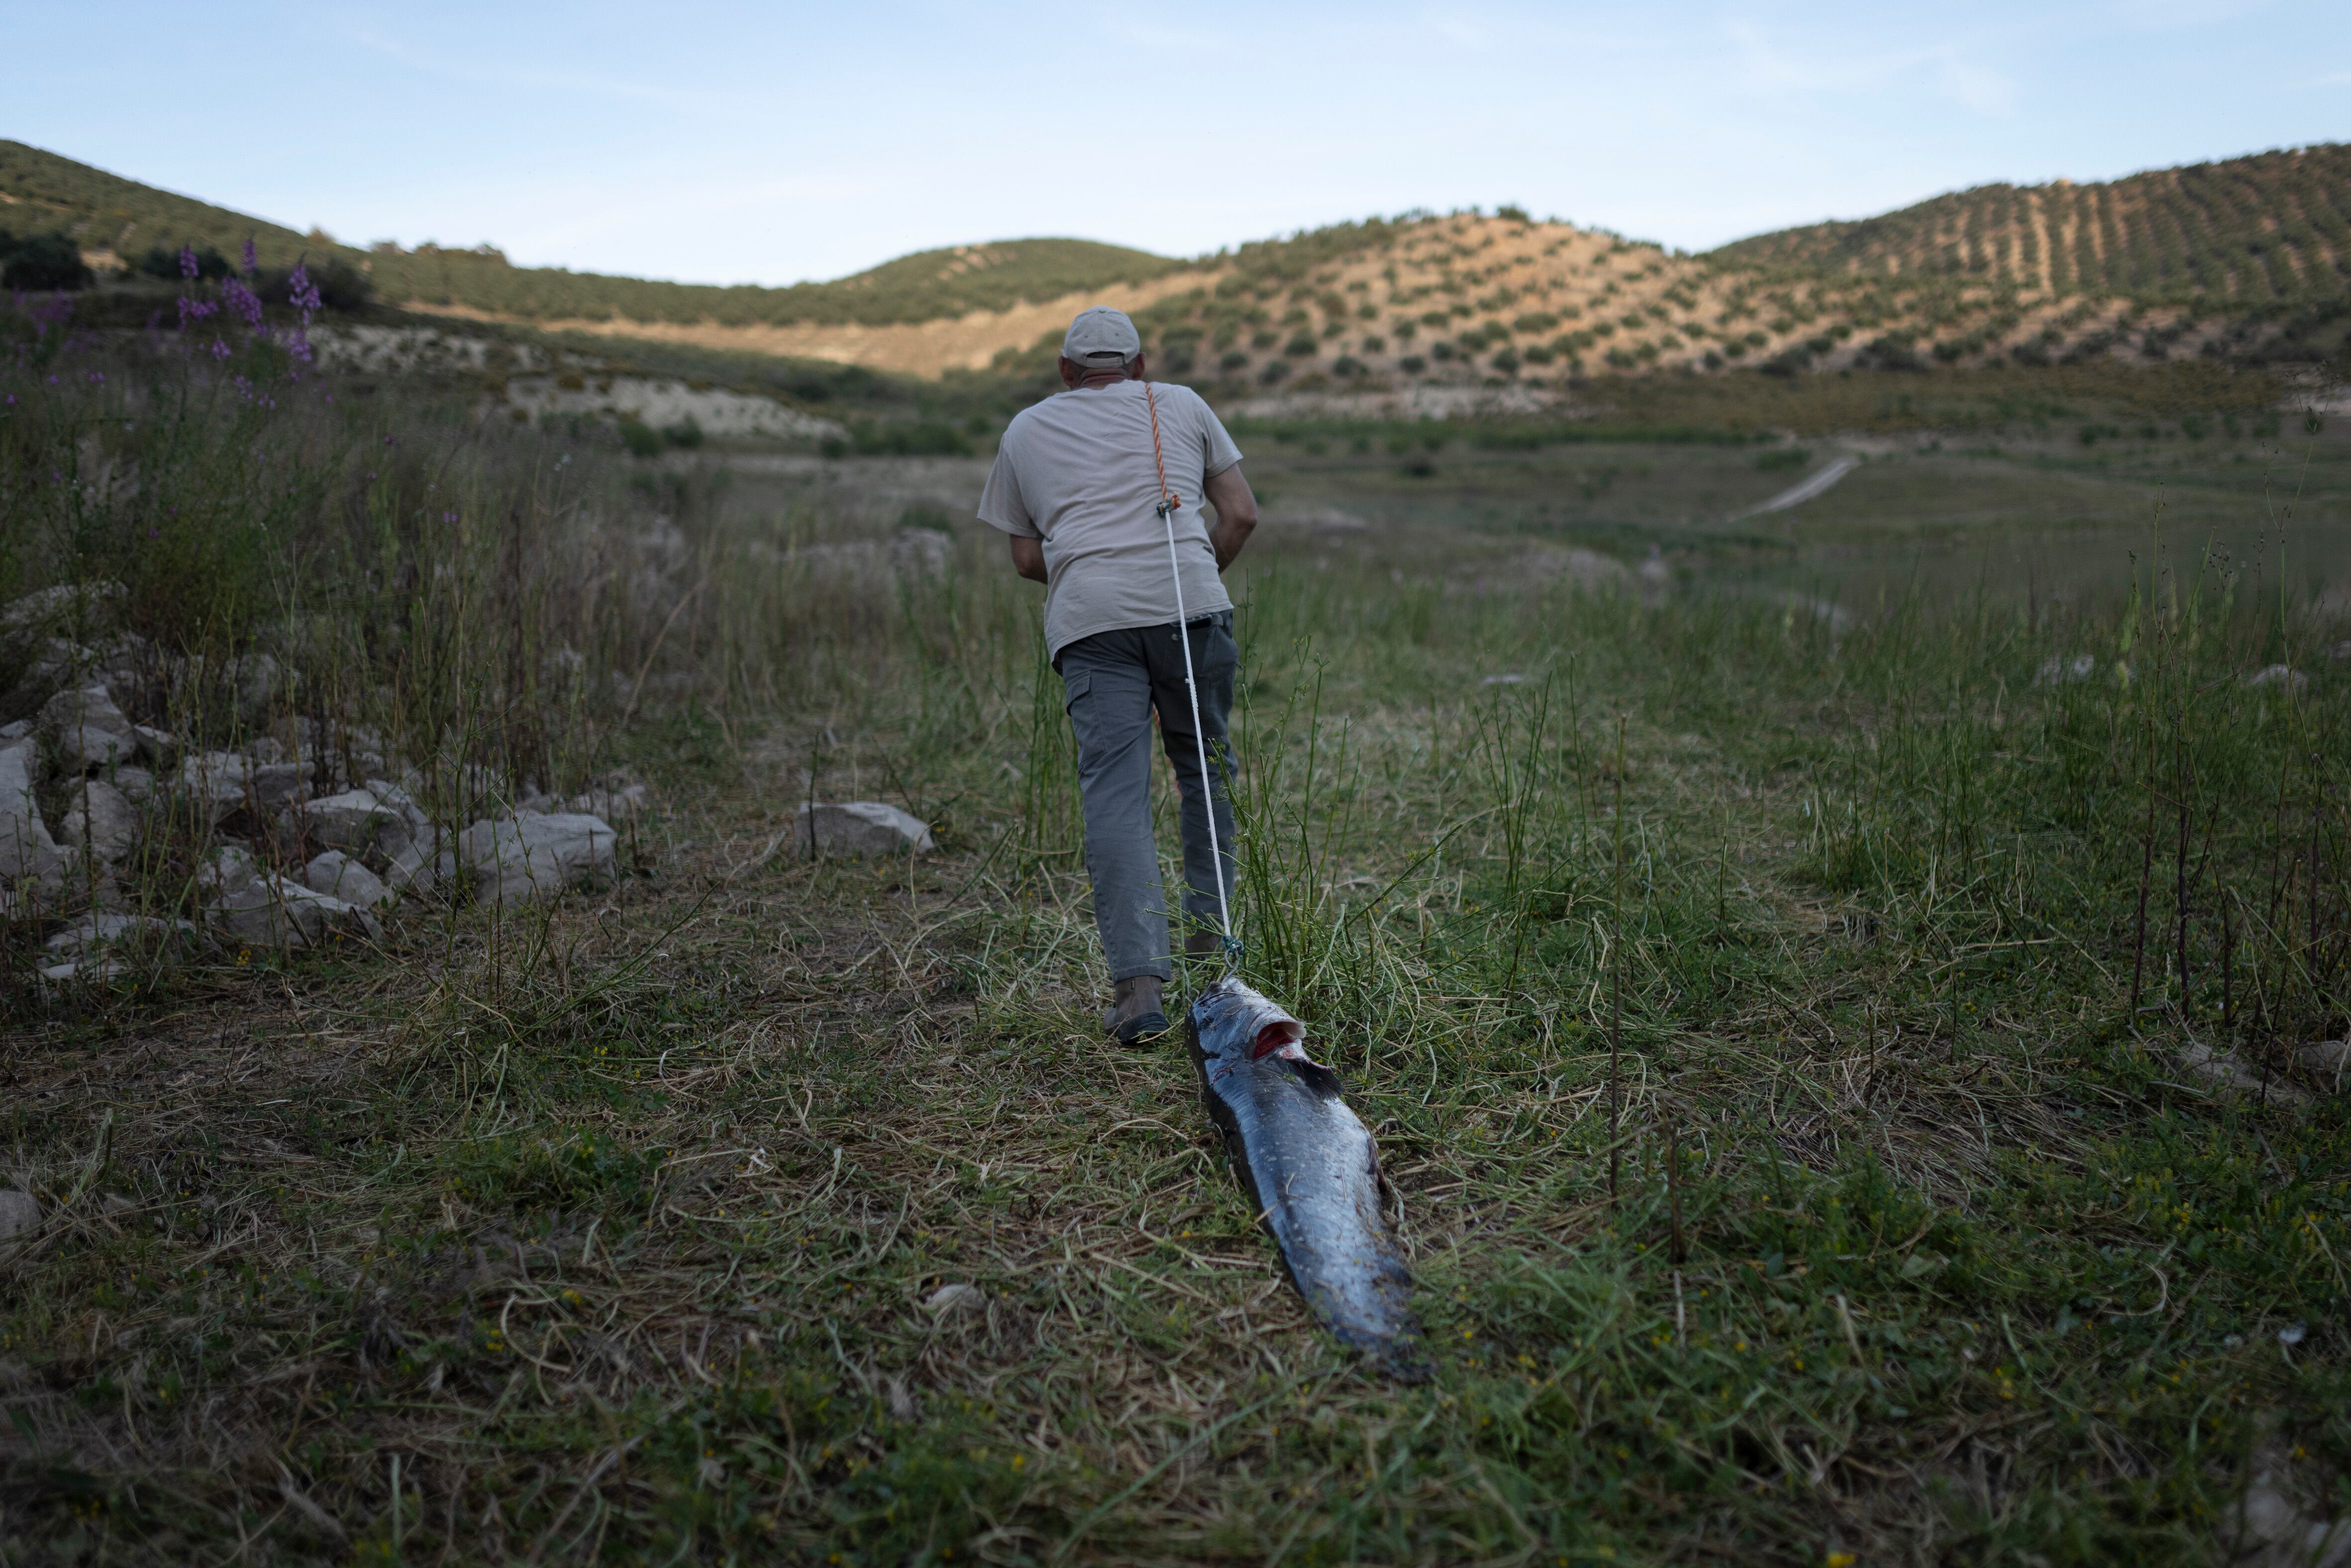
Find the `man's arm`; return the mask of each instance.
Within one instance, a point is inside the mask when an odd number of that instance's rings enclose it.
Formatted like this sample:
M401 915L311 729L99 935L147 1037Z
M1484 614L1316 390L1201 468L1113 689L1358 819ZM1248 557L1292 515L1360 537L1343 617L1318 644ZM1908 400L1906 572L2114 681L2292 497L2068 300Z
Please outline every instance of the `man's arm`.
M1049 579L1041 539L1017 535L1008 535L1008 538L1012 560L1017 573L1022 578L1040 582L1047 582Z
M1219 571L1228 568L1241 550L1258 521L1258 504L1238 463L1235 463L1205 480L1206 498L1217 513L1217 524L1208 533Z

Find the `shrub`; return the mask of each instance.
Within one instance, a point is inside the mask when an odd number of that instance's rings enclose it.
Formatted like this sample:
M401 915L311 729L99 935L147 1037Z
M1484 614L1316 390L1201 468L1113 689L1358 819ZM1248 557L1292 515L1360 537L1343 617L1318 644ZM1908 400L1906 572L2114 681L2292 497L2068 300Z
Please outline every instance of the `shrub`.
M1418 374L1426 369L1426 362L1420 355L1409 354L1401 358L1398 362L1398 369L1407 374Z
M1273 385L1288 375L1290 367L1285 360L1274 360L1268 362L1259 372L1259 379L1261 384Z
M1520 358L1514 350L1506 347L1495 355L1490 361L1492 368L1505 375L1515 375L1520 366Z
M664 447L661 435L634 415L623 415L619 422L619 433L625 448L635 456L649 457L658 456Z
M28 291L68 290L88 287L94 280L93 274L82 260L78 247L63 233L37 234L17 239L0 229L0 287Z
M968 438L955 426L940 422L920 421L908 423L869 424L857 428L853 434L854 448L860 455L909 456L968 456L972 449Z
M1456 349L1452 341L1439 340L1431 345L1431 354L1437 361L1447 361L1456 358Z
M1553 350L1546 346L1537 345L1525 349L1522 357L1527 364L1543 366L1551 364L1556 357Z
M1311 356L1316 352L1319 345L1313 337L1301 333L1293 337L1283 345L1282 353L1291 357Z
M1251 339L1251 348L1261 350L1274 349L1280 341L1280 333L1267 329L1255 332Z
M690 414L681 421L664 428L661 434L670 445L689 450L700 447L705 442L705 434L695 419Z
M1361 350L1365 353L1374 354L1384 352L1386 347L1385 339L1376 335L1372 335L1361 340Z
M1365 369L1363 363L1352 356L1343 355L1332 364L1332 374L1344 378L1361 374Z
M1410 319L1403 319L1394 323L1392 330L1396 339L1401 342L1408 343L1417 335L1418 324Z
M1244 370L1249 362L1249 356L1247 352L1236 350L1223 354L1218 362L1220 371L1229 375Z
M318 290L319 306L327 309L344 312L357 311L368 304L372 297L372 281L339 258L315 269L304 264L306 278ZM291 268L273 268L261 273L256 282L256 292L267 302L286 301L292 291Z
M1531 225L1533 221L1523 207L1514 204L1506 204L1497 208L1495 216L1499 219Z
M159 245L150 247L134 265L134 271L146 276L173 281L183 281L183 252L172 250ZM187 251L194 258L198 280L216 280L227 277L231 269L229 260L215 247L207 246L200 251Z

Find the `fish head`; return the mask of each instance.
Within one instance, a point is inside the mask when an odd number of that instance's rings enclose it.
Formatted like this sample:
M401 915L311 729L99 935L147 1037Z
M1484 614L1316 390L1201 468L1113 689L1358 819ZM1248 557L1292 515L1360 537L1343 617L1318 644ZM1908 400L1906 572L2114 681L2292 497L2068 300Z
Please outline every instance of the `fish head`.
M1228 977L1205 990L1191 1007L1187 1019L1206 1073L1212 1079L1242 1064L1270 1058L1303 1062L1309 1061L1301 1046L1306 1026L1274 1002L1239 980Z

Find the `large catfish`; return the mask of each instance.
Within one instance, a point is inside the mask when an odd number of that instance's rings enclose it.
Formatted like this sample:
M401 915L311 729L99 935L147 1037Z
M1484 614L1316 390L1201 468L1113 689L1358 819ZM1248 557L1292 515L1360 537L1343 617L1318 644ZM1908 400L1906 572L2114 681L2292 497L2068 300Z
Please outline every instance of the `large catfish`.
M1260 993L1228 977L1206 990L1188 1010L1187 1035L1207 1108L1279 1249L1293 1285L1338 1339L1406 1380L1425 1377L1418 1324L1410 1309L1411 1279L1383 1210L1376 1147L1366 1127L1344 1103L1336 1072L1309 1059L1301 1046L1304 1026Z

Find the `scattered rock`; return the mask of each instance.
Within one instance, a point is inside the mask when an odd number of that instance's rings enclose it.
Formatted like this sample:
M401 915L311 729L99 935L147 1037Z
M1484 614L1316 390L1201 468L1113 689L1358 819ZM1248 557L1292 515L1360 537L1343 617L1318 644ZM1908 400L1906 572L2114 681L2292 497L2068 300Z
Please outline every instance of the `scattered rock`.
M197 869L196 879L198 891L211 897L237 894L250 886L259 873L258 866L250 852L241 845L228 844L216 849L208 862Z
M2228 1521L2223 1532L2232 1549L2229 1560L2255 1568L2343 1568L2351 1563L2351 1519L2314 1519L2302 1510L2290 1494L2294 1466L2281 1446L2273 1443L2254 1457L2254 1476L2232 1520Z
M118 766L104 777L131 801L142 805L152 800L155 794L155 775L146 768L135 766Z
M876 856L929 852L935 847L929 826L902 810L880 801L805 804L799 809L797 841L805 852L812 843L817 853Z
M371 912L273 874L258 874L241 889L225 894L208 911L229 938L252 945L296 949L323 944L339 936L377 940L381 928Z
M133 725L115 703L105 685L92 685L57 692L42 706L40 727L52 737L62 769L70 776L119 764L131 764L141 753Z
M46 701L60 689L84 684L98 666L99 659L89 649L63 639L51 638L38 643L32 656L25 661L15 685L0 697L0 712L16 719L37 713Z
M280 810L305 799L309 790L309 769L301 763L288 761L274 761L252 767L248 777L252 801L265 810Z
M329 850L310 861L304 873L304 883L312 890L363 909L381 908L394 898L382 881L358 861L337 850Z
M234 752L208 751L188 757L182 762L178 775L178 790L195 809L215 821L246 806L253 768L247 758Z
M573 812L595 815L615 823L631 821L643 812L652 803L648 787L639 782L609 780L591 784L589 789L563 802L560 809Z
M405 826L401 815L371 788L364 789L343 789L340 795L323 795L302 808L313 841L362 856L387 832Z
M2308 1104L2310 1093L2275 1073L2264 1075L2258 1066L2245 1062L2232 1053L2199 1043L2190 1043L2179 1052L2178 1060L2185 1071L2222 1090L2266 1097L2270 1102L2293 1105Z
M27 594L0 608L0 639L16 639L66 629L88 629L110 624L117 605L127 594L127 589L119 582L99 581L76 584L62 584Z
M230 659L222 669L239 716L246 724L257 727L266 721L271 708L280 695L290 691L299 677L268 653L253 653Z
M2327 1078L2338 1089L2351 1072L2351 1039L2316 1042L2298 1048L2294 1053L2297 1063L2306 1071Z
M2088 653L2080 653L2069 658L2053 657L2043 664L2036 674L2036 684L2044 685L2083 681L2093 674L2096 667L2096 657Z
M439 835L428 826L415 837L405 841L391 854L384 880L390 894L402 897L428 894L441 881L455 881L456 865L454 850L436 850Z
M159 728L143 725L133 725L132 733L141 755L151 766L160 768L170 766L177 753L177 742L172 735Z
M1487 687L1523 684L1530 678L1523 674L1512 672L1484 676L1480 682L1480 685Z
M456 857L475 877L476 897L501 904L548 899L591 874L610 874L616 866L617 833L603 819L586 813L515 813L475 822L457 836Z
M30 1194L16 1189L0 1189L0 1241L32 1233L40 1226L42 1217L38 1203Z
M2246 678L2246 685L2256 688L2281 685L2292 691L2300 692L2309 685L2309 675L2283 664L2277 664L2266 667Z
M62 959L78 959L111 948L155 949L173 941L193 938L196 928L189 922L137 915L100 913L86 917L47 939L46 949Z
M0 882L30 881L40 887L54 887L62 872L64 858L41 817L34 793L34 769L37 763L37 745L29 737L0 746Z
M122 789L102 779L85 779L70 788L74 802L61 824L60 834L66 844L89 850L109 864L122 860L138 843L141 827L140 812Z
M924 1310L941 1317L984 1311L987 1303L985 1292L974 1285L964 1282L950 1282L941 1286L921 1301Z
M27 718L16 720L0 727L0 742L13 741L30 734L35 727L33 720Z

